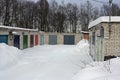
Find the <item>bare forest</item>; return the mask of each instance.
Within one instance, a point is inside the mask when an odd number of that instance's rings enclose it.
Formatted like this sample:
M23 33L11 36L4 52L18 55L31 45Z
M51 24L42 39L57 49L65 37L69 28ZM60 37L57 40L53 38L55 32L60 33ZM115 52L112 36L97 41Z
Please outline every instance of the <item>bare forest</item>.
M112 4L112 5L110 8L108 4L104 4L99 8L93 5L88 1L85 2L87 3L81 4L79 5L70 3L66 4L65 5L63 1L62 4L58 4L55 0L51 0L51 1L49 4L47 0L41 0L37 2L30 1L26 0L0 0L0 23L1 25L17 27L34 29L38 29L39 31L52 32L60 32L58 33L66 32L70 32L74 33L78 32L78 33L82 30L84 31L88 31L88 26L89 22L90 22L97 18L101 16L108 16L111 11L112 16L120 16L120 7L116 4Z

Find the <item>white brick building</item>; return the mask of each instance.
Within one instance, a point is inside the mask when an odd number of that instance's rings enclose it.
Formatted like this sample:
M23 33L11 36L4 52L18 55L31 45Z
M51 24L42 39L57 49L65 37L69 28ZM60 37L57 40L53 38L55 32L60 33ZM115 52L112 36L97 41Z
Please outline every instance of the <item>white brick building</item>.
M111 19L111 23L110 21L111 26L109 26L109 18L108 16L104 16L102 17L101 17L97 19L89 24L90 42L90 53L94 60L101 61L103 61L106 55L107 56L120 56L120 16L115 16L113 17L112 15Z

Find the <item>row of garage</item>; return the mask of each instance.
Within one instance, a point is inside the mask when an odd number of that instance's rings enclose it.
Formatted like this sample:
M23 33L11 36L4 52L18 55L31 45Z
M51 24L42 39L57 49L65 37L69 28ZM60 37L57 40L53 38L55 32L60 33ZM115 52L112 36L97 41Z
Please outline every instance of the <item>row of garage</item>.
M12 29L8 27L6 28L4 28L0 29L0 43L5 43L9 45L14 46L20 49L24 49L29 47L33 47L34 46L47 44L52 45L62 44L67 45L73 45L75 44L82 39L81 34L69 33L51 33L39 32L36 30L29 29L15 28L16 29L12 28Z
M39 35L41 36L36 35L23 35L23 49L30 47L28 45L29 43L31 48L32 47L36 45L39 45L39 42L41 46L42 45L47 44L46 42L45 44L45 39L44 35ZM70 45L74 45L75 43L75 35L64 35L64 41L62 42L65 42L60 44ZM59 44L57 42L58 40L57 35L49 35L49 39L48 43L50 45L54 45ZM13 44L15 47L20 48L20 41L21 43L20 38L22 36L19 35L14 35ZM9 36L8 38L9 35L6 35L2 34L0 36L0 43L4 43L8 44L8 40ZM30 41L27 40L29 40L28 37L30 36ZM40 39L38 39L39 37ZM38 41L40 40L40 42Z

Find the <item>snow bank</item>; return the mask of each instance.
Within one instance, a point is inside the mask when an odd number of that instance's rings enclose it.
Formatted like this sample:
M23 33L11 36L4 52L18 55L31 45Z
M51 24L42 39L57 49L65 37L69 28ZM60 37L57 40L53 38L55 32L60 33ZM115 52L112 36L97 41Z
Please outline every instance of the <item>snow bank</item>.
M116 58L114 59L109 60L111 61L100 62L96 62L92 63L84 69L79 71L79 73L73 77L73 80L120 80L120 58Z
M84 54L82 55L78 55L79 53L77 54L74 49L75 47L75 45L45 45L41 46L37 46L32 48L30 48L23 50L24 54L22 56L21 60L14 66L13 67L6 70L0 71L0 80L72 80L72 77L76 74L84 67L85 67L85 64L87 64L91 63L91 60L90 60L88 55Z
M85 40L80 41L80 43L78 43L78 45L43 45L43 46L37 46L32 48L25 49L23 50L24 54L22 54L22 57L21 60L19 60L18 64L15 65L15 66L12 66L13 67L6 70L7 69L3 70L2 71L0 70L0 80L72 80L72 77L76 74L88 64L92 62L90 57L89 54L86 54L86 52L88 48L88 41ZM4 52L5 50L7 51L10 52L10 51L16 51L12 49L9 49L9 48L12 48L5 45L6 47L5 48L3 48L4 49L3 52L5 55L2 56L11 57L11 59L14 59L14 58L12 58L12 57L14 57L14 54L15 54L15 59L17 58L16 55L18 55L20 53L17 51L15 53L12 53L13 54L13 56L11 55L11 52L9 56L8 55L6 56L7 52ZM75 48L80 49L81 50L75 51ZM6 50L6 47L8 47L8 49ZM4 63L7 63L7 62L4 62ZM11 62L8 63L11 64ZM2 59L2 60L5 61ZM7 59L6 60L7 61Z
M116 59L112 59L108 61L100 62L95 62L91 63L88 65L86 65L86 67L78 72L73 78L73 80L120 80L120 58L114 58ZM76 51L79 53L84 54L88 53L87 54L89 57L89 44L87 40L84 39L82 40L76 45L75 50ZM88 56L86 59L89 58Z
M75 52L74 55L75 55L79 56L77 57L82 56L83 58L80 62L84 64L85 67L88 63L94 62L93 61L90 55L89 54L89 44L87 39L83 39L76 44L78 45L75 45L75 50L74 48ZM84 68L83 66L82 68Z
M23 52L18 49L14 47L6 45L7 44L1 43L0 46L0 69L2 69L8 67L16 62L19 56L19 55Z
M75 50L78 52L82 53L83 54L89 54L89 45L88 40L84 39L81 40L81 41L77 43Z

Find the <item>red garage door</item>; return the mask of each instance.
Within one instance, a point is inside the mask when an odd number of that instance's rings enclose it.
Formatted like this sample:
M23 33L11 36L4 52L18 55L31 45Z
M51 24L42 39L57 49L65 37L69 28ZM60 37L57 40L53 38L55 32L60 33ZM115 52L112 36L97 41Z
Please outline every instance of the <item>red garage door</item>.
M30 35L30 47L33 47L34 45L34 35Z
M38 35L35 35L35 45L38 45Z

